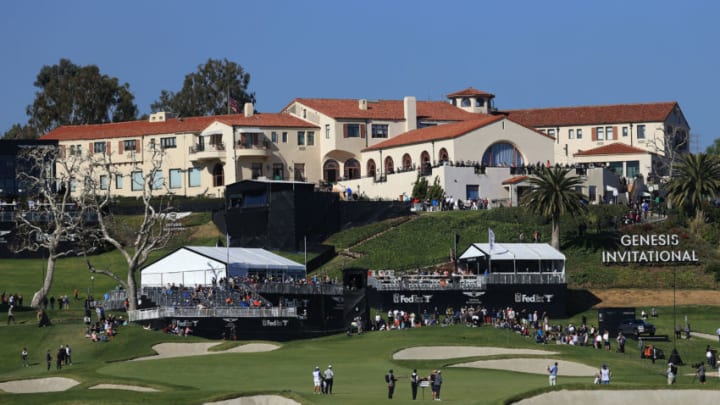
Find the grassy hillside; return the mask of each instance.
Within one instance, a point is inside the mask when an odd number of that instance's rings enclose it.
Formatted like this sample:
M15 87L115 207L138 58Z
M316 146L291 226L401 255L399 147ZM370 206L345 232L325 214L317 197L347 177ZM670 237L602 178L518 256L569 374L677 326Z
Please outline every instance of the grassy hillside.
M715 245L694 236L671 219L651 224L642 224L613 227L610 219L623 216L624 208L620 206L593 206L584 218L564 217L561 223L561 250L567 257L568 282L572 287L595 288L626 287L671 288L674 276L678 286L685 288L716 288L715 272L718 255ZM336 244L341 252L351 246L352 256L342 256L318 270L339 275L341 268L354 266L372 269L411 269L448 263L455 233L460 236L459 253L472 243L488 241L488 228L493 229L497 242L519 242L519 234L524 233L526 243L536 229L542 233L542 242L550 242L550 224L517 208L500 208L487 211L454 211L421 214L409 221L380 223L352 229L334 235L328 242ZM679 249L696 250L700 261L698 265L667 266L627 265L603 265L601 258L602 251L618 249L618 242L620 234L677 234L681 237ZM586 233L580 238L577 227L583 220L587 226Z

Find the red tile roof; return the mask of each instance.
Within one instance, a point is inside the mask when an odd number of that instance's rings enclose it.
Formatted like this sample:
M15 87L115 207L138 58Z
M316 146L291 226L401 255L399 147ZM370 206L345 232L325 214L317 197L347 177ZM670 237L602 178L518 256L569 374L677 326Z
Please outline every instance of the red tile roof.
M631 154L645 154L652 153L647 150L628 145L620 142L616 142L611 144L605 145L599 147L584 151L580 151L574 154L574 156L583 156L606 155Z
M283 128L288 127L315 128L316 126L286 114L262 114L258 113L250 117L246 117L241 114L216 116L188 117L180 119L172 118L162 122L151 122L144 120L114 123L70 126L62 126L57 128L40 138L44 140L88 140L114 138L136 137L148 135L200 132L216 121L236 126L273 127Z
M544 127L576 125L624 123L660 122L665 120L677 105L677 102L659 102L661 103L627 104L596 106L586 106L514 110L502 111L510 118L524 125L534 127Z
M528 179L529 176L523 175L521 176L515 176L502 182L503 185L512 184L516 184Z
M404 121L404 100L368 100L367 110L359 109L359 99L329 99L307 98L295 98L288 106L295 102L302 104L334 119L366 119ZM438 121L460 121L478 118L478 114L470 113L456 107L445 101L416 101L416 108L417 118Z
M502 116L479 115L474 120L470 120L456 123L445 124L418 129L403 133L392 138L364 149L365 151L382 149L439 140L456 138L477 129L501 120L506 118Z
M475 89L472 86L467 88L453 93L448 94L447 97L449 98L462 97L466 96L470 97L479 95L493 98L496 95L481 90Z

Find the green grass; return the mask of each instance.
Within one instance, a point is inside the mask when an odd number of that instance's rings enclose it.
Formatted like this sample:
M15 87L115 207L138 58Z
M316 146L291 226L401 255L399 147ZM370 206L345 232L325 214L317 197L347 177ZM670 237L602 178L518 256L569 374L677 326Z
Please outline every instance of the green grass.
M554 359L579 362L595 367L607 362L613 371L613 389L665 389L664 369L666 363L641 360L635 341L629 339L626 354L562 345L536 345L529 339L512 332L489 327L471 328L463 326L421 328L409 330L370 333L350 336L342 335L283 343L281 349L264 353L226 353L206 356L132 362L126 360L152 354L151 346L160 342L194 342L202 339L175 337L133 326L123 327L113 342L93 344L83 337L83 325L76 317L80 311L73 310L58 319L58 325L40 329L30 322L19 325L1 326L0 339L3 360L0 364L0 381L61 375L78 380L81 384L63 393L43 394L0 394L0 403L86 403L119 404L123 403L198 404L208 400L263 393L273 393L291 397L304 404L364 404L387 399L383 376L390 367L400 376L407 376L414 367L424 376L433 369L443 368L443 398L445 402L468 404L501 404L508 400L548 391L545 374L530 374L505 371L449 367L453 364L481 358L405 361L392 361L392 353L407 347L439 345L468 345L542 349L558 352ZM331 363L336 373L335 395L329 397L312 395L311 371L315 365L324 368ZM58 371L46 371L42 356L48 348L54 353L61 344L70 344L73 349L73 365ZM715 327L712 307L681 307L678 314L686 314L695 326L711 333ZM677 347L686 364L703 360L705 345L716 342L697 339L677 341ZM160 393L146 393L87 390L91 386L100 383L139 385L159 389ZM559 388L594 389L590 377L563 377L561 372ZM672 308L659 308L660 317L655 320L660 333L670 328ZM399 379L395 402L409 402L409 385L406 379ZM683 366L677 388L700 388L686 374L691 372L690 366ZM21 368L19 353L23 345L30 349L32 368ZM705 389L719 389L720 383L711 377ZM673 342L658 343L669 354ZM580 314L572 319L552 321L562 323L579 321ZM593 311L585 313L589 320L596 319ZM234 344L227 341L226 348Z
M193 342L201 338L180 338L127 325L111 343L93 343L84 338L81 302L72 302L70 311L49 310L54 326L37 329L34 312L28 309L16 311L17 325L0 324L0 381L55 376L75 378L81 384L63 393L29 394L0 394L0 403L45 404L136 404L199 404L207 401L261 393L281 394L305 404L362 404L387 400L383 374L392 367L397 375L407 375L415 367L423 376L436 368L444 368L443 401L464 404L500 404L550 390L546 375L448 367L472 359L392 361L392 353L407 347L434 345L471 345L545 349L559 352L555 359L579 362L596 367L606 362L614 371L613 389L665 389L664 360L654 364L640 359L636 341L629 340L626 354L559 345L538 346L513 332L491 328L437 327L349 336L342 335L283 343L280 350L266 353L226 353L208 356L133 362L127 360L152 354L152 345L162 342ZM487 228L493 228L498 242L514 242L521 231L527 235L540 228L546 241L549 236L549 225L515 208L486 211L423 214L411 221L390 221L349 230L331 238L338 248L352 247L365 255L356 260L340 256L318 271L337 275L343 267L358 266L401 269L432 265L447 259L455 231L461 236L460 250L473 242L487 242ZM602 266L598 253L612 244L612 232L590 227L588 237L578 239L573 230L579 220L570 218L563 224L563 251L568 257L569 276L574 286L668 287L673 269L624 266ZM116 282L97 274L92 282L83 258L70 258L59 261L51 294L57 297L79 288L83 299L90 287L96 295L115 287ZM0 290L23 294L26 306L43 279L44 260L0 260ZM686 315L694 330L713 334L718 325L716 306L677 307L676 319L683 323ZM694 339L658 343L668 355L675 344L686 364L703 360L706 344L717 345L717 341ZM323 368L331 363L336 371L336 393L331 397L312 395L311 370L317 365ZM703 266L677 266L678 285L706 288L714 286L712 276L705 273ZM217 237L202 218L193 218L193 229L175 239L176 244L214 244ZM55 354L60 344L72 345L74 365L61 371L46 371L43 356L49 348ZM94 265L124 274L125 263L116 251L91 257ZM159 389L159 394L86 389L100 383L140 385ZM660 317L653 319L659 334L672 334L673 308L660 307ZM588 377L562 377L558 389L597 389ZM682 243L699 251L705 261L714 260L716 247L689 237ZM410 403L409 383L401 378L394 402ZM685 374L693 371L683 366L676 389L701 387ZM583 314L596 325L597 312L589 311L552 323L578 323ZM19 354L24 345L30 350L32 367L22 368ZM641 232L670 232L669 225L659 225ZM711 377L704 389L720 389L719 381ZM596 209L588 218L602 218L612 213ZM155 260L168 250L153 254ZM238 343L225 342L224 348Z

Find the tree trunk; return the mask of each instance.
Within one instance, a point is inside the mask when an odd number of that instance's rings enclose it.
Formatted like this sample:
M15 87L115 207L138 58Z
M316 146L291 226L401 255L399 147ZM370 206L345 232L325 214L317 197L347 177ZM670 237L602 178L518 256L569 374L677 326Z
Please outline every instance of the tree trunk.
M128 310L137 310L138 305L137 298L137 287L135 277L136 272L136 268L131 266L128 270L127 289L128 306Z
M55 267L56 259L51 255L48 259L44 276L43 284L42 288L34 293L31 303L31 307L38 309L41 308L42 303L44 298L48 295L52 286Z
M553 217L551 227L552 225L551 242L552 246L559 251L560 249L560 229L559 218L554 218Z

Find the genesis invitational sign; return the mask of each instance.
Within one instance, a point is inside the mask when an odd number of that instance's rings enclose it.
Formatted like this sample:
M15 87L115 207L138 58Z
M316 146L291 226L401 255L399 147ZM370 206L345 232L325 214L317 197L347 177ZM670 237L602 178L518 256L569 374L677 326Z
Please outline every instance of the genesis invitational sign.
M694 250L681 250L677 249L681 238L676 234L664 234L630 235L622 235L619 242L626 249L622 251L602 251L602 262L605 264L623 263L684 264L696 263L699 261Z

